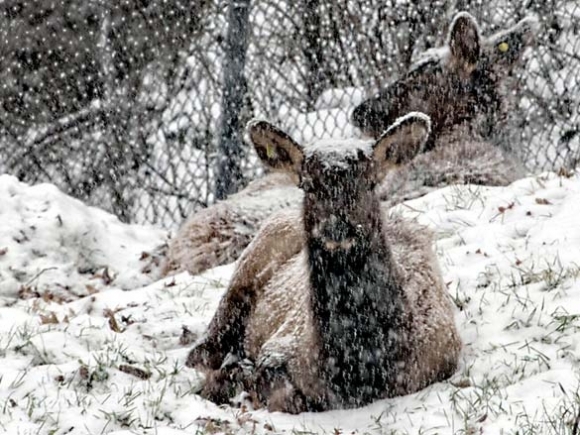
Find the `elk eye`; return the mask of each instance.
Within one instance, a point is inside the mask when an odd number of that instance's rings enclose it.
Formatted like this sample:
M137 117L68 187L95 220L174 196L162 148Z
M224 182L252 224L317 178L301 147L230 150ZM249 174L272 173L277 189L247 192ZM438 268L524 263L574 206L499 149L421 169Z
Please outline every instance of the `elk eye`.
M314 187L312 179L308 177L304 177L300 180L299 187L299 188L306 192L312 192L314 189Z
M499 43L497 47L500 52L504 53L508 51L509 49L509 45L507 42L503 41L504 42Z

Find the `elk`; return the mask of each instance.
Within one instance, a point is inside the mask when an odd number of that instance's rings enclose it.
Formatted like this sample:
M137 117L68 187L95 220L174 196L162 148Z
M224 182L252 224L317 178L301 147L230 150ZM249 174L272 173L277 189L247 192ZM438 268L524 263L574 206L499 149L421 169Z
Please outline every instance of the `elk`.
M506 111L506 94L503 88L510 73L519 62L525 49L532 43L536 22L528 17L512 27L487 38L481 37L476 21L467 13L459 12L450 26L446 47L426 52L420 61L405 74L376 96L360 104L353 112L351 121L367 135L375 138L397 118L412 110L424 112L432 118L432 131L427 144L427 152L419 155L410 162L389 173L378 190L379 196L389 206L424 194L438 187L454 184L506 185L525 174L519 161L496 145L497 134L501 133ZM245 190L196 213L189 218L170 242L163 268L164 275L185 270L193 274L236 260L255 235L262 222L276 210L299 207L302 194L288 174L275 172L253 182Z
M224 403L242 390L249 392L256 405L275 411L294 413L360 406L381 398L411 393L450 376L456 370L461 344L454 322L454 312L433 251L431 233L416 223L386 214L374 189L390 170L404 164L421 152L430 131L430 119L422 113L410 113L394 122L377 141L325 140L303 147L282 131L262 120L248 125L248 135L260 157L274 167L297 178L304 197L300 210L278 212L267 220L241 257L228 288L204 336L190 352L186 364L207 373L201 396L218 403Z
M351 115L351 122L369 136L376 137L402 113L419 109L432 118L432 133L426 146L427 150L398 171L391 173L380 190L380 196L391 204L422 195L435 188L452 184L506 185L524 176L524 169L515 157L496 143L504 131L507 109L506 82L514 67L519 63L526 48L531 45L537 26L536 19L526 18L512 27L486 38L482 37L476 20L466 12L460 12L454 17L449 30L446 47L426 52L408 73L380 92L357 106Z
M162 272L164 276L182 271L187 271L194 275L214 267L235 261L253 238L262 222L275 211L299 206L302 195L291 175L279 172L270 172L262 178L252 181L245 189L194 214L182 225L174 237L170 241L162 265Z

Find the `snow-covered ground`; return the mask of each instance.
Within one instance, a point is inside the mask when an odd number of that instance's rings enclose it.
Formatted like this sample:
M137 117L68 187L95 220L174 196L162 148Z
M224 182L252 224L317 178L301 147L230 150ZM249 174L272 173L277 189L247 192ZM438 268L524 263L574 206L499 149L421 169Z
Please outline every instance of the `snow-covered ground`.
M203 332L233 271L232 265L217 268L195 278L185 274L155 282L154 248L163 242L166 234L153 228L124 225L105 213L71 199L47 185L29 187L8 176L0 176L0 434L149 434L172 435L191 433L347 433L422 434L573 433L578 427L580 346L580 173L568 178L549 174L521 180L506 188L449 187L397 207L401 212L431 227L437 234L436 248L448 288L457 305L456 318L464 343L460 368L451 379L408 396L379 401L361 409L294 416L213 405L195 394L203 379L194 371L183 366L191 342Z

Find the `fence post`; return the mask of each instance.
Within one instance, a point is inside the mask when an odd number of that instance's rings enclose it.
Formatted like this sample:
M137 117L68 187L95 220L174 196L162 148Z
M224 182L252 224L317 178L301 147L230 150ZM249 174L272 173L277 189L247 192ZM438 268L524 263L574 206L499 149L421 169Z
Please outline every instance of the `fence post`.
M216 194L216 199L222 199L237 191L242 184L243 178L241 163L244 153L241 133L242 129L240 115L246 90L246 80L244 74L249 27L249 18L250 0L230 0L228 6L228 27L226 36L223 69L223 81L221 111L217 149Z

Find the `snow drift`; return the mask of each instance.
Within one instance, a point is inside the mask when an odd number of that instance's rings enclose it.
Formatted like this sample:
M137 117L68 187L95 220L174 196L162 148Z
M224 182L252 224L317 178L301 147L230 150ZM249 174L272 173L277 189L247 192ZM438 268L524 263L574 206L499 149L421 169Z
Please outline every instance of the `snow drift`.
M437 232L436 250L450 295L457 306L456 320L464 342L460 368L451 379L408 396L379 401L360 409L293 416L233 407L218 407L196 396L202 381L197 373L183 366L192 341L204 331L232 272L232 265L213 269L198 277L182 274L154 283L154 273L143 272L142 251L149 252L164 239L164 232L149 228L123 225L105 213L66 197L49 185L27 186L10 177L0 177L0 414L0 431L11 433L71 434L132 433L171 435L190 433L276 433L292 431L348 433L511 433L527 431L546 434L571 432L578 414L580 321L580 173L565 177L547 174L518 181L507 187L451 186L398 206L398 210ZM106 266L112 279L106 286L98 272ZM19 292L21 285L35 286L37 294ZM64 297L42 297L44 291L56 290Z

